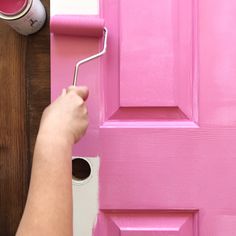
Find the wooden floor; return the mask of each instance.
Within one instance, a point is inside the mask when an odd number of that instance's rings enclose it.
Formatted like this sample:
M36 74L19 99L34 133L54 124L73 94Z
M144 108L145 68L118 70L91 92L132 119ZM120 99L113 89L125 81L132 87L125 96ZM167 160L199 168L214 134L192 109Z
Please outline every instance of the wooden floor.
M49 31L48 22L42 30L34 35L26 37L19 35L8 26L0 21L0 236L9 236L14 235L20 220L26 199L29 181L32 159L33 149L37 132L42 111L50 102L50 52ZM49 19L49 0L42 0L43 4L47 9Z

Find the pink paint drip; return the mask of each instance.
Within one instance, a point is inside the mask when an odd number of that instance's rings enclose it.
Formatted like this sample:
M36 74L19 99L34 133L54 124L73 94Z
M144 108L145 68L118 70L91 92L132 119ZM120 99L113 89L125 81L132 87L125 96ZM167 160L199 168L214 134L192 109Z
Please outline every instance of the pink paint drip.
M22 11L26 5L28 1L29 0L0 0L0 13L7 15L14 15Z

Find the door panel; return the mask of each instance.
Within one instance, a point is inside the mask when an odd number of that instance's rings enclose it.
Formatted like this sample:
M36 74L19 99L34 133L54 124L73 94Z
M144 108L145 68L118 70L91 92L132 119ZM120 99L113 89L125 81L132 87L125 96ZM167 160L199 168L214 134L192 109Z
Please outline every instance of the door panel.
M196 230L197 218L194 212L160 212L150 210L152 211L134 211L124 212L116 211L106 212L99 218L102 219L102 226L104 234L102 235L123 236L189 236L193 235Z
M100 193L99 202L100 211L93 235L100 236L120 235L125 236L173 235L230 236L235 234L236 198L235 172L236 134L236 75L236 32L234 28L236 20L236 2L232 0L227 1L221 0L171 0L151 0L145 2L141 0L103 0L101 4L101 14L105 19L109 34L107 54L100 61L94 61L81 68L79 83L90 86L91 94L88 103L90 118L90 127L84 140L74 148L74 155L91 156L98 155L101 160L99 189ZM83 58L98 50L98 41L93 39L52 36L52 98L54 99L69 82L66 78L72 78L74 65L79 58Z
M158 0L149 1L149 5L144 1L122 1L114 0L103 3L103 13L106 20L106 24L109 29L109 38L108 53L104 63L104 85L106 100L106 118L110 118L110 116L119 113L119 119L128 112L137 113L136 116L140 114L147 113L147 118L151 113L155 119L183 119L196 120L197 108L196 104L197 102L197 84L193 62L197 59L196 42L197 38L195 33L197 20L194 5L196 1L174 1L170 0L166 1Z
M151 218L151 210L160 211L187 211L194 212L195 217L199 217L199 221L190 221L197 228L191 230L186 222L186 235L199 235L203 236L232 234L234 228L232 215L236 215L235 210L236 188L234 181L236 174L234 170L236 149L235 145L236 131L235 126L236 94L233 90L235 86L235 63L236 55L234 42L236 36L236 32L231 29L236 18L232 11L236 6L236 2L211 1L150 1L147 7L143 1L123 1L109 0L102 3L102 14L110 31L108 52L102 63L103 70L102 87L104 98L104 119L100 127L100 154L101 158L100 181L100 219L97 228L97 235L115 235L117 228L121 235L139 235L138 232L121 232L124 228L132 229L133 216L120 216L119 211L147 211ZM140 231L140 235L151 235L152 226L143 227L145 220L135 221ZM172 56L164 58L173 66L159 63L158 59L169 50ZM160 44L162 36L170 48L161 47L162 52L157 50L156 42ZM172 81L173 90L169 90L160 78L167 78L167 85ZM145 25L155 28L155 32L152 38L147 38L152 32L145 29ZM223 215L232 217L224 217L219 227L215 220ZM155 58L150 64L144 59L150 54L150 58ZM154 225L158 228L160 221L157 215ZM120 218L123 226L117 227ZM169 78L164 70L172 74ZM155 44L143 44L149 41ZM159 26L164 23L164 30ZM154 231L152 235L159 235L158 233ZM107 212L113 212L111 217ZM169 29L168 38L166 33ZM167 103L171 100L176 102Z
M119 48L120 54L120 106L175 106L176 104L174 96L174 74L173 76L175 55L174 50L174 46L176 42L176 37L172 29L172 12L171 1L162 1L161 6L157 1L153 0L146 4L146 1L120 1L119 4L120 8L118 14L119 14L120 42ZM146 96L139 96L145 92Z

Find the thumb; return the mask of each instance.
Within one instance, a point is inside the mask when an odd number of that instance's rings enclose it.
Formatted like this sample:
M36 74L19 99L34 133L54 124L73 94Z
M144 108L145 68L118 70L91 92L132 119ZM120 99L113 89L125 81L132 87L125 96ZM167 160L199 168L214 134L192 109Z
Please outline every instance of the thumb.
M77 94L79 96L85 101L87 100L89 93L89 91L87 87L85 86L78 86L80 87L75 86L71 86L67 88L67 93L72 93L70 92L74 93L73 92Z

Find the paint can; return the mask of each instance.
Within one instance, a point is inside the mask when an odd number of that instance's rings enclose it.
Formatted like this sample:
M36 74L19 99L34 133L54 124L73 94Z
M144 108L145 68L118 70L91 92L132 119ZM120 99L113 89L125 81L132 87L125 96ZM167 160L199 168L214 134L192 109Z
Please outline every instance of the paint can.
M0 4L0 19L2 19L6 22L19 33L23 35L27 35L32 34L40 30L43 26L45 22L46 18L46 12L44 7L40 0L16 0L12 1L6 0L2 0Z

